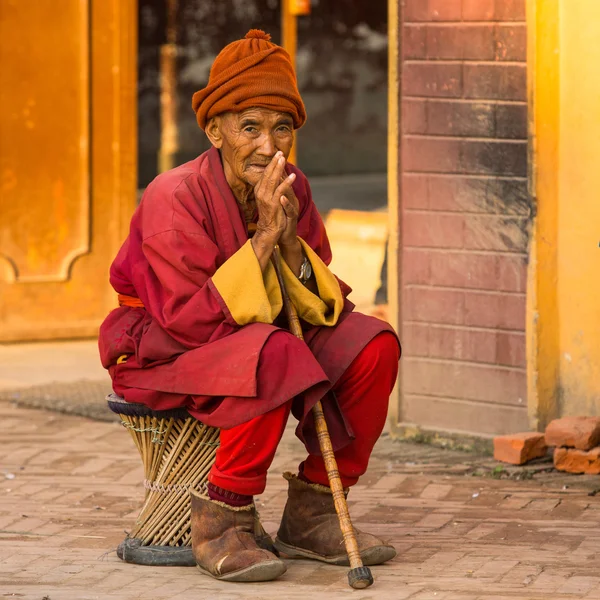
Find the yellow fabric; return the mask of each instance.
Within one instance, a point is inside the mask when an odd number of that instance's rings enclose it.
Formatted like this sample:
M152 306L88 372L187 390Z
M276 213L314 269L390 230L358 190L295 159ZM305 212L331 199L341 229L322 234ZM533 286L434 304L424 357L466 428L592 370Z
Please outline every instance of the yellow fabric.
M304 240L298 238L303 248L305 254L311 264L314 276L317 284L319 295L315 295L300 282L286 263L282 260L282 269L287 291L298 312L299 318L312 325L319 326L332 326L336 325L344 304L344 301L338 281L332 273L319 257Z
M241 326L258 322L271 324L282 310L282 298L274 268L270 263L264 274L261 269L250 240L220 267L212 277L212 281L225 303L236 323Z

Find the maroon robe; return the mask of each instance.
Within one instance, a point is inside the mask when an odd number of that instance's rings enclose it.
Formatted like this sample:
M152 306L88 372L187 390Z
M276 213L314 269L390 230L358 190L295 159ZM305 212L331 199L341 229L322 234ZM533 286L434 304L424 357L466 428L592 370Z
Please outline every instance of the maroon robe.
M100 328L99 346L103 366L109 370L115 392L130 402L138 402L156 410L185 407L191 415L211 426L231 429L294 398L293 412L300 422L296 432L312 453L319 453L311 419L306 418L312 406L327 395L323 403L336 450L349 442L353 435L329 390L368 342L383 331L394 331L387 323L352 311L353 305L347 300L336 327L307 327L306 344L275 325L259 323L238 326L210 277L249 240L244 216L226 180L218 151L213 148L194 160L159 176L149 185L132 219L130 233L110 269L110 282L117 293L140 298L145 308L121 306L110 313ZM297 174L293 187L300 206L297 234L329 265L331 252L324 225L314 204L306 176L289 164L286 169ZM351 290L343 282L339 282L344 298ZM116 363L121 355L130 355L126 362Z

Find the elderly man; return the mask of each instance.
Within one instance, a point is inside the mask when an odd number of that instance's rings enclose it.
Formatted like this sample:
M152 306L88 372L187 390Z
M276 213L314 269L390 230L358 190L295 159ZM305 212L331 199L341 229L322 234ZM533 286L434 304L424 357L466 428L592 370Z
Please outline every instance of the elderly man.
M287 473L288 499L273 549L292 557L311 558L335 565L348 563L310 410L322 398L343 485L351 488L366 471L371 451L384 426L389 396L396 378L400 351L396 336L385 322L356 313L346 297L351 290L327 269L332 255L323 223L314 205L306 177L287 161L295 132L307 119L289 56L262 31L254 30L222 50L213 64L208 85L192 97L197 120L214 147L196 159L157 177L148 187L131 222L130 233L111 268L110 282L118 294L120 307L111 312L100 329L101 359L112 377L114 390L128 401L142 403L155 410L185 407L192 416L221 430L215 464L209 474L207 489L192 493L192 547L198 566L206 574L227 581L261 581L274 579L285 571L285 564L255 536L258 519L252 498L264 491L267 474L291 411L299 421L296 432L309 452L295 475ZM285 283L305 330L305 343L285 330L281 293L270 258L276 245L280 247ZM394 548L371 535L357 531L357 539L365 565L379 564L395 556Z

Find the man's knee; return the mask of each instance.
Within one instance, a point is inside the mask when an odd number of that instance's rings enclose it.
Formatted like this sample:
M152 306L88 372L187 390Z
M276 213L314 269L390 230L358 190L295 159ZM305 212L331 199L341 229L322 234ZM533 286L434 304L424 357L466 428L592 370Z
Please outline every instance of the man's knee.
M398 368L398 362L400 358L400 349L396 336L389 332L382 332L377 335L366 345L357 358L357 360L363 368L381 370L379 369L390 370L396 373Z

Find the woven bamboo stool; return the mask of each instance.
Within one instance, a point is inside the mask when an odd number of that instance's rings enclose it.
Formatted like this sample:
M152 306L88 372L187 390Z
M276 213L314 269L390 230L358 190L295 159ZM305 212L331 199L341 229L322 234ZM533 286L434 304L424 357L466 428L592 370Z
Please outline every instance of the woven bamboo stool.
M204 489L209 471L214 462L216 450L219 444L219 429L207 426L193 418L183 409L163 411L153 411L141 404L129 403L112 393L107 398L109 409L120 416L123 426L129 430L142 459L145 476L145 497L143 506L132 529L117 550L118 556L126 562L147 565L195 566L191 545L190 502L189 489Z

